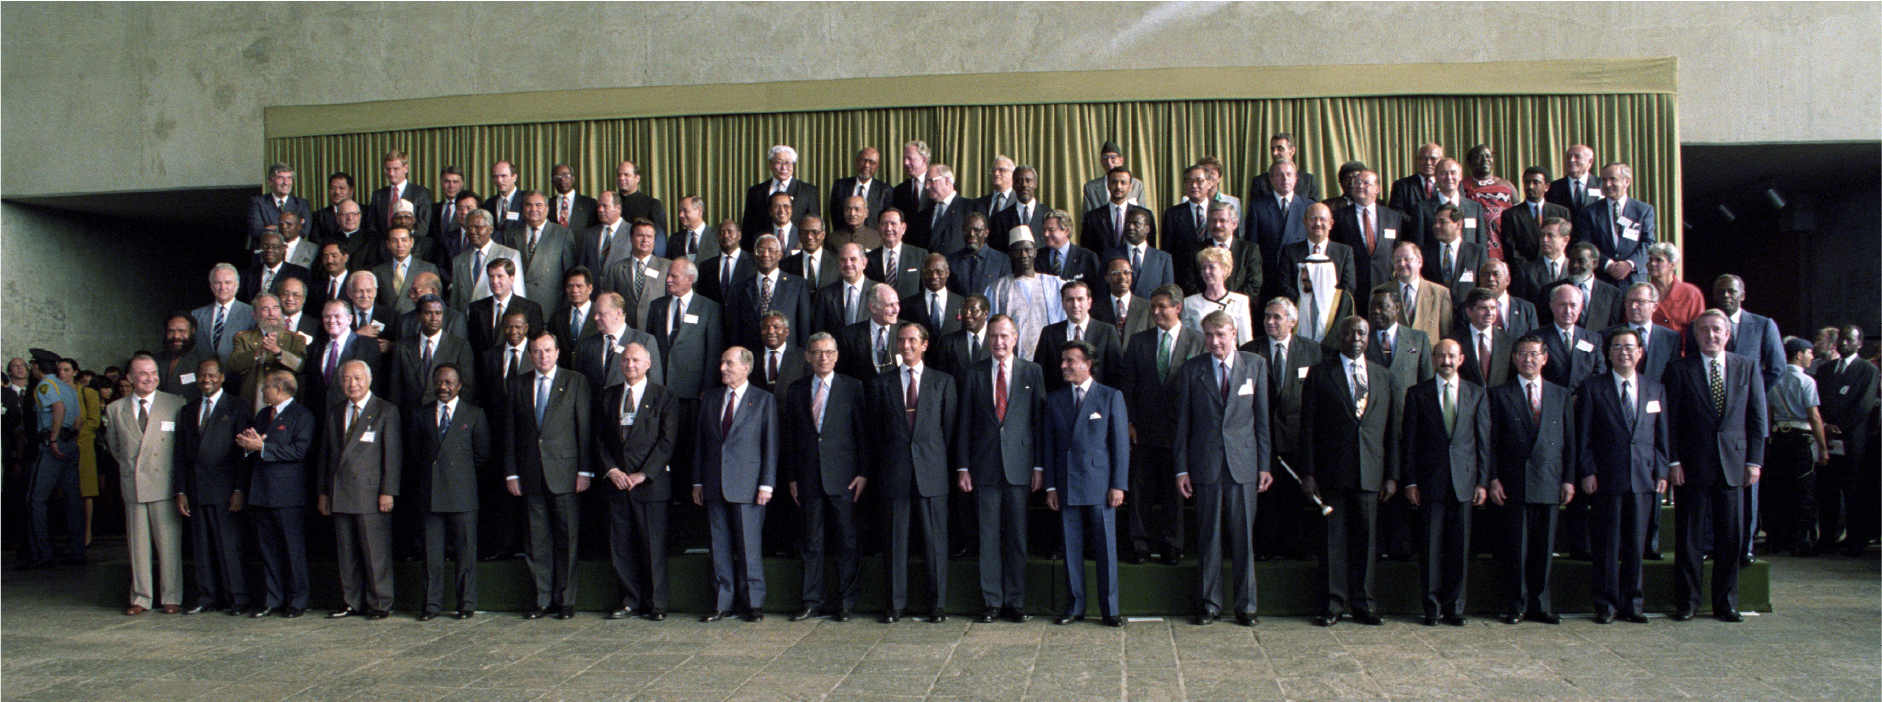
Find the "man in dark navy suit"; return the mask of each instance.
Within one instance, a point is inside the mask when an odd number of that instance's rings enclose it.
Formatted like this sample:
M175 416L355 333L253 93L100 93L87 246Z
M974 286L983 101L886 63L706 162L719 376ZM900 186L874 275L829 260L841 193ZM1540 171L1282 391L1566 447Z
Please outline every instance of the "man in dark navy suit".
M249 616L258 618L277 613L290 618L303 615L309 603L310 592L303 521L308 498L307 460L311 457L316 437L315 413L293 399L298 386L291 371L275 370L261 383L264 406L252 426L235 435L235 442L253 461L244 493L247 510L251 508L264 563L266 593L263 605Z
M790 222L798 222L806 215L822 215L818 186L794 177L799 154L789 145L776 145L769 149L767 157L768 167L772 177L747 189L743 214L739 222L742 231L752 238L765 231L770 222L768 215L770 198L773 194L784 193L790 196L792 203Z
M1582 494L1593 504L1587 531L1593 548L1593 595L1596 624L1610 624L1617 616L1626 621L1644 624L1641 563L1646 539L1647 515L1667 486L1670 438L1663 385L1636 372L1639 355L1638 334L1624 328L1606 339L1611 370L1590 376L1580 385L1575 402L1579 452L1578 469Z
M1745 501L1740 488L1755 486L1760 476L1768 430L1765 388L1755 360L1725 350L1732 326L1728 314L1714 308L1701 314L1691 327L1699 352L1672 362L1664 376L1669 424L1675 429L1670 446L1671 484L1676 487L1676 539L1675 621L1692 619L1699 605L1704 554L1702 536L1710 532L1713 557L1710 593L1713 617L1726 622L1742 622L1737 606L1741 554L1745 552Z

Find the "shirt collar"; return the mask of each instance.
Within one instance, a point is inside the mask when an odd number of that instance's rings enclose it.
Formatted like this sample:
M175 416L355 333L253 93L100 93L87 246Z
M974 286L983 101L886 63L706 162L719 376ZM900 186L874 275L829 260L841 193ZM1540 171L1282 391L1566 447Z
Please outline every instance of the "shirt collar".
M461 395L446 402L440 403L441 410L447 413L455 414L456 407L461 396Z
M556 366L552 366L546 373L539 370L532 369L533 372L541 378L545 378L553 382L558 369Z
M649 379L644 375L641 380L637 382L627 384L630 396L636 398L641 398L645 397L645 392Z
M1094 382L1093 378L1088 377L1085 381L1074 385L1078 390L1088 395L1091 388Z
M208 407L213 407L220 399L223 394L223 390L220 389L212 395L207 395L203 397L204 405Z

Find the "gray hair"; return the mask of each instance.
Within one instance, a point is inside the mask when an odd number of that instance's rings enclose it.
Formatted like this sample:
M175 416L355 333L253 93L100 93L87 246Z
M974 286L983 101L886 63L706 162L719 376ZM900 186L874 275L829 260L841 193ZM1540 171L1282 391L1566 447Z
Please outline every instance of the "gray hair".
M1648 247L1647 252L1649 256L1659 256L1665 258L1669 263L1678 264L1681 259L1681 254L1679 248L1670 242L1658 242Z
M359 359L353 359L341 364L340 370L343 373L348 369L356 366L362 369L369 383L372 378L372 370L370 365L363 360Z
M790 162L795 163L798 159L798 155L793 147L786 145L775 145L768 150L768 160L776 160L782 158Z
M1298 321L1299 317L1297 305L1290 299L1283 296L1272 298L1264 307L1264 311L1279 306L1283 308L1286 317L1291 321Z

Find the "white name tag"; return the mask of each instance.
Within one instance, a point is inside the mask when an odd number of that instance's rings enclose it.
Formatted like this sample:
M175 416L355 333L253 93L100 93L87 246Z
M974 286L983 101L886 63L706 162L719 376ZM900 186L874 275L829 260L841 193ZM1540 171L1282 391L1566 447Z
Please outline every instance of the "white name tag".
M683 324L697 324L699 320L696 314L687 313L682 316Z
M1308 375L1311 367L1302 367L1298 369L1298 377L1301 379L1305 379Z
M1646 403L1646 407L1645 411L1650 414L1660 413L1661 409L1660 401L1655 400L1650 400Z
M1463 283L1475 282L1475 276L1474 271L1468 270L1463 271L1459 277L1458 282Z
M376 432L372 431L364 431L361 436L360 441L366 443L373 443L376 439Z
M385 324L377 321L372 321L367 326L373 327L377 331L381 331L385 328Z
M506 220L510 221L514 221L519 220L519 213L514 211L506 213Z
M1397 230L1388 228L1382 231L1381 238L1386 239L1396 239Z
M1632 241L1638 241L1641 236L1641 229L1639 225L1631 225L1622 230L1622 237L1627 240Z
M160 431L167 432L175 432L175 423L172 421L162 421L160 424Z
M1632 219L1622 215L1618 220L1618 224L1624 228L1632 227L1636 224Z
M1102 419L1102 413L1094 412L1087 418L1093 420Z
M1603 195L1601 188L1596 185L1589 185L1587 189L1587 198L1591 200L1600 199Z
M644 276L651 278L660 278L660 273L656 269L649 267L644 269Z
M1833 455L1845 455L1845 446L1843 440L1839 439L1829 440L1829 452Z
M1843 395L1847 395L1852 387L1848 385L1844 385L1840 390L1839 394Z
M1238 389L1237 396L1251 396L1254 392L1254 386L1251 380L1245 380L1242 386Z
M620 425L625 426L633 426L635 418L634 414L625 414L620 417Z
M614 353L621 354L625 354L625 347L621 345L617 345L613 347Z
M186 373L179 376L179 382L186 384L192 384L196 382L196 377L194 373Z
M1584 352L1592 352L1594 349L1591 343L1585 340L1578 340L1575 347L1577 351Z
M1478 226L1476 217L1466 217L1463 221L1463 227L1473 229Z

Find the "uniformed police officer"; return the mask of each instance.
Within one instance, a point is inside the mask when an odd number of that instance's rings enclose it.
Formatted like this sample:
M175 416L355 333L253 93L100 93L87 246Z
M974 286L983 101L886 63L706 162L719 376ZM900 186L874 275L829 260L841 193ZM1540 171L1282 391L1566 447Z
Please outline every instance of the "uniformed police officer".
M79 396L74 386L58 379L56 373L60 357L51 351L31 348L34 407L40 432L35 436L40 452L31 472L28 495L28 509L31 527L26 555L19 567L24 570L42 568L52 564L56 555L50 537L48 506L55 488L61 493L68 544L59 562L82 565L85 557L83 504L79 490L77 428L80 412Z

